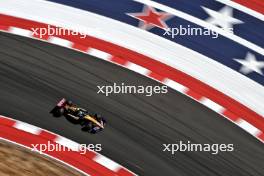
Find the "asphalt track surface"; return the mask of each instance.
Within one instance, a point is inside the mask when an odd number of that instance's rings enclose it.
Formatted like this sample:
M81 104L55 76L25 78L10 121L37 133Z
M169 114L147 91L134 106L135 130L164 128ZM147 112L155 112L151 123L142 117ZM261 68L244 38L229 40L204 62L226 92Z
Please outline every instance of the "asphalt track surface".
M159 83L133 72L112 64L75 51L34 40L4 33L0 33L0 114L8 116L44 128L80 143L89 144L101 143L103 148L102 154L121 164L140 175L154 176L158 175L177 176L263 176L264 170L264 149L263 144L244 131L209 109L189 98L171 89L167 94L157 94L150 97L129 94L105 96L97 93L97 85L110 85L115 82L120 84L124 82L128 85L160 85ZM100 112L108 121L106 129L101 133L92 135L82 131L80 126L72 123L64 118L54 118L48 113L62 96L71 99L79 105L95 112ZM235 152L222 152L216 155L205 152L178 152L173 155L168 152L163 152L163 143L178 143L179 139L185 142L189 140L195 143L217 143L234 144Z

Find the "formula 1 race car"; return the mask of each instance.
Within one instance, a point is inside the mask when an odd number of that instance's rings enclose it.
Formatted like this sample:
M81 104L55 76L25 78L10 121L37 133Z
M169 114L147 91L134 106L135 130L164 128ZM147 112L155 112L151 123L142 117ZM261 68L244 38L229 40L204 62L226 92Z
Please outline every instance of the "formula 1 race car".
M81 124L81 126L89 132L93 134L97 133L97 132L101 131L105 128L106 122L104 118L97 114L93 114L82 108L78 107L70 101L64 98L59 101L59 103L49 112L54 115L52 116L58 117L62 116L69 117Z

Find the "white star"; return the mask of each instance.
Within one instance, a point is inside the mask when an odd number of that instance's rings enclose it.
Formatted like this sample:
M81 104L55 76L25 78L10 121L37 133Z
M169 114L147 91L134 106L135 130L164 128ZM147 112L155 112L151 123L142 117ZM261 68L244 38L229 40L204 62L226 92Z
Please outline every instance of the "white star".
M252 53L248 52L245 59L233 59L235 60L241 64L243 66L240 68L240 72L241 72L245 74L246 74L250 73L254 71L262 75L263 75L263 73L261 69L263 69L264 67L264 61L260 61L256 60L255 54L254 56Z
M202 8L211 16L204 21L208 21L207 22L222 28L225 30L232 30L234 24L240 24L244 22L233 17L233 9L231 7L227 6L226 6L224 7L218 11L216 11L203 7Z

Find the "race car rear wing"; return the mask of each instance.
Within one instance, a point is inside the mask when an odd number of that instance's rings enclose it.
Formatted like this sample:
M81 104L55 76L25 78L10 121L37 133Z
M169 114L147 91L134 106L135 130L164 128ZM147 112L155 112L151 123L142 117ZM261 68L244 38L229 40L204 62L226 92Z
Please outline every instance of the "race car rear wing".
M59 107L61 107L65 104L66 100L65 98L64 98L60 100L57 105Z
M67 100L64 98L62 98L57 104L50 112L50 113L54 114L52 113L56 112L57 109L62 108L65 104Z

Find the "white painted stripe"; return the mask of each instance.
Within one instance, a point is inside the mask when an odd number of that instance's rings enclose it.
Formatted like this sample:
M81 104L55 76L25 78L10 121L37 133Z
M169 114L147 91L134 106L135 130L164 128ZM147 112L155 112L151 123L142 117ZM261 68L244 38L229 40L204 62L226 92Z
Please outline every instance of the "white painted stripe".
M42 129L39 128L30 124L18 121L14 124L14 128L24 131L37 135L41 133Z
M117 172L121 167L119 164L104 156L100 154L99 154L93 158L93 160L109 169L113 171Z
M22 4L15 0L10 0L8 1L0 1L0 12L9 15L58 26L70 29L75 28L85 29L87 27L96 29L100 28L100 32L91 35L97 38L119 45L149 57L183 72L195 78L243 104L264 117L263 98L264 100L264 87L241 74L203 55L185 47L148 32L115 20L86 11L46 1L38 0L40 1L24 0ZM32 9L38 9L33 12ZM195 59L195 65L193 63Z
M93 48L89 48L87 52L88 54L93 56L96 57L101 58L99 59L109 60L111 57L111 55L103 51Z
M182 93L186 93L189 89L186 87L174 81L169 79L165 79L164 84Z
M134 71L143 75L146 75L151 72L147 69L139 65L135 64L131 62L128 62L125 67L129 69Z
M51 43L66 47L71 47L72 46L72 42L61 38L57 37L50 36L48 40L50 41L48 42L52 42Z
M209 108L215 111L215 112L222 113L225 109L225 108L218 104L207 98L205 98L203 97L200 101L200 102Z
M263 15L260 13L244 6L231 0L215 0L217 1L227 5L241 11L246 13L250 15L263 21L264 21L264 15Z
M31 37L32 35L32 31L19 28L14 27L10 27L9 30L10 33L19 35L27 37Z
M261 131L257 128L252 125L246 121L242 119L240 119L236 122L238 126L239 126L249 133L255 136L259 134Z
M217 27L216 26L204 21L200 19L183 12L172 8L162 4L149 0L134 0L134 1L151 6L179 17L194 23L199 25L216 32L238 43L259 53L263 55L264 55L264 49L261 47L253 43L231 33L227 31Z
M79 151L80 144L77 143L69 139L59 136L58 136L54 141L59 144L67 147L74 151Z

